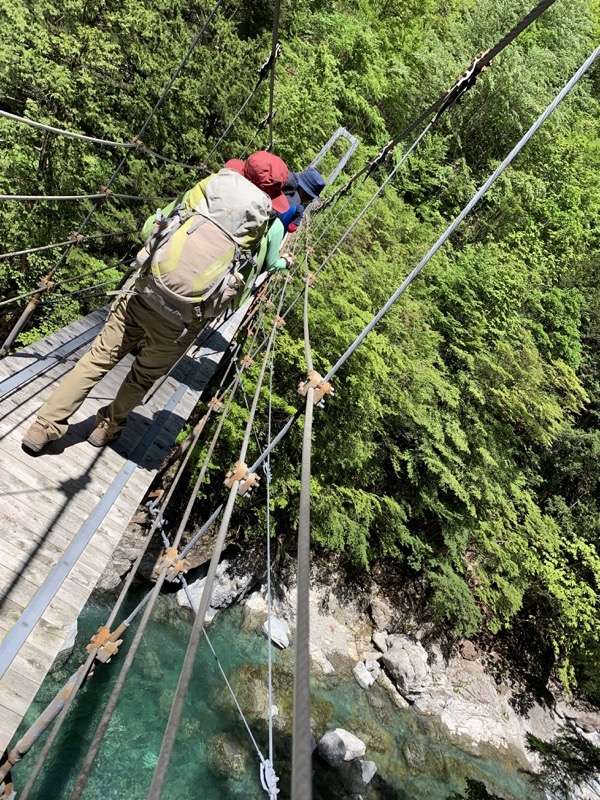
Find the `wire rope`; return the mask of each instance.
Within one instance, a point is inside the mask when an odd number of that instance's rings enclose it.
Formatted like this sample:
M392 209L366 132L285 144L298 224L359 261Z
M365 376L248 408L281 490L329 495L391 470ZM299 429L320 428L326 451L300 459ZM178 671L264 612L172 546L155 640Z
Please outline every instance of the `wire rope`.
M79 245L86 241L88 241L127 235L137 232L137 228L125 231L91 235L82 237L76 241L72 238L61 242L39 246L27 249L0 254L0 261L19 256L26 255L47 250L54 249L72 244ZM35 292L33 292L12 299L21 299Z
M275 70L275 62L278 49L278 42L280 19L280 0L274 0L274 13L272 34L271 57L272 62L271 66L269 90L269 112L268 116L269 132L269 151L273 152L274 148L273 128L274 112L273 114L274 106Z
M530 25L540 17L557 0L542 0L490 49L479 54L472 62L468 69L460 76L451 89L442 94L415 119L411 122L387 143L379 154L351 177L346 184L324 201L324 205L330 204L346 193L351 185L360 177L366 173L370 173L400 142L406 138L431 116L436 115L432 121L437 122L441 115L467 91L471 88L479 74L516 38Z

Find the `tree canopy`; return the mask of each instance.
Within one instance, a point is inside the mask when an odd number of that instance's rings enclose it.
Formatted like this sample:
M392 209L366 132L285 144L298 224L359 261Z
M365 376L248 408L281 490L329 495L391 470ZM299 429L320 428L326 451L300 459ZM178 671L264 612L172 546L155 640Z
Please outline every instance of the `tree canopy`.
M419 581L425 613L461 635L515 633L551 661L568 687L578 683L598 700L600 692L593 668L600 646L599 355L600 73L595 68L569 96L462 227L354 355L336 379L336 396L316 421L313 484L313 536L315 549L340 552L362 570L385 562L406 582ZM458 106L452 108L416 150L321 274L311 294L310 318L316 370L326 371L590 52L600 29L600 7L596 0L560 0L503 53ZM299 0L282 4L282 55L277 64L275 149L294 170L308 164L339 124L362 141L350 169L365 162L456 78L479 50L492 46L531 6L524 0L411 0ZM5 111L93 136L128 142L139 130L211 7L203 0L155 4L142 0L68 0L63 4L1 0L0 105ZM219 138L254 85L271 43L272 4L229 1L222 7L143 138L145 146L173 160L199 167L196 172L131 149L113 191L143 197L173 197L225 159L267 144L267 132L256 132L268 108L268 86L262 84L223 142ZM0 186L4 194L89 194L104 186L125 152L51 134L0 117ZM95 240L71 250L55 279L71 281L47 299L19 343L43 336L105 300L77 293L95 283L118 279L138 240L130 234ZM81 224L93 201L55 203L3 201L0 206L0 232L4 252L62 241ZM297 406L295 388L305 372L301 314L295 310L277 339L275 425ZM299 471L299 436L282 444L273 461L273 507L276 536L294 538ZM312 218L315 229L338 214L308 260L316 268L385 175L382 167L345 202ZM0 261L0 292L4 298L31 290L58 259L60 251L45 251ZM135 230L158 203L109 200L101 202L86 229L91 235ZM229 465L245 409L237 407L216 455L219 465ZM237 514L247 533L260 529L263 518L251 502ZM1 309L4 335L20 311L17 306ZM101 278L78 277L107 266Z

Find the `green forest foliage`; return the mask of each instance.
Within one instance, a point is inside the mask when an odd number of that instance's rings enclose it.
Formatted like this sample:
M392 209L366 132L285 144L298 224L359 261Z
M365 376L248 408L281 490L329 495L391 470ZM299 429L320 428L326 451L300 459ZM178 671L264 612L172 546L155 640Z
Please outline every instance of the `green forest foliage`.
M578 684L598 701L600 690L594 668L600 649L599 581L600 327L599 211L600 207L600 72L595 68L562 105L462 227L345 366L335 381L336 395L316 418L312 517L315 548L341 552L363 570L383 563L421 590L424 612L459 635L512 632L554 663L566 685ZM504 52L418 148L322 273L311 295L310 320L316 370L326 371L594 47L600 27L600 7L595 0L561 0ZM337 127L343 124L362 141L351 168L360 166L456 78L479 50L490 46L532 6L524 0L331 0L300 0L282 5L282 56L277 66L275 149L294 170L307 165ZM127 142L138 132L211 6L201 1L65 0L1 1L0 104L4 110L90 135ZM124 194L170 198L204 174L202 166L254 83L270 48L272 4L231 1L223 6L144 136L144 145L172 159L200 167L197 173L133 151L113 189ZM108 180L124 152L55 136L0 118L0 187L3 194L74 194L94 192ZM55 278L76 278L49 298L20 340L21 345L65 324L104 300L73 293L102 280L117 280L140 241L133 235L93 241L71 251ZM92 206L88 203L3 202L0 207L0 234L3 252L65 240ZM305 373L300 303L277 339L274 424L276 428L300 402L294 390ZM292 545L297 512L300 436L292 436L279 447L273 462L272 500L276 536ZM255 133L268 108L268 86L263 84L207 166L267 143L267 132ZM344 208L309 258L314 270L383 178L383 170L362 185L349 202L312 217L313 242L323 224ZM0 293L6 298L31 289L58 260L58 250L0 261ZM134 230L159 202L123 202L112 198L96 209L86 230L91 234ZM219 494L222 469L234 460L245 412L241 405L225 426L208 500ZM261 492L237 511L237 522L249 535L263 528ZM1 308L1 333L6 334L20 310ZM109 266L102 278L77 278L93 269Z

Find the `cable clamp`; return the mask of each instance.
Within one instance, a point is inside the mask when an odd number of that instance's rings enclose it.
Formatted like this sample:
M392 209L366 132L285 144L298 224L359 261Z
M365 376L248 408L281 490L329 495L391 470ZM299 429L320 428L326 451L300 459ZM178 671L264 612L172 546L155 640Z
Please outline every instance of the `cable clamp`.
M267 298L264 300L264 304L265 308L269 310L273 308L274 307L274 303L271 299Z
M329 381L324 381L322 377L318 372L312 370L308 372L307 380L299 384L298 389L298 393L302 396L306 397L309 389L314 389L313 401L315 406L319 406L326 395L334 396L334 389Z
M208 404L210 410L211 408L216 414L223 408L223 404L221 400L217 396L213 396Z
M455 84L447 93L441 106L434 118L433 122L437 121L441 115L448 107L454 103L459 103L465 93L474 85L477 78L492 63L485 60L489 50L485 50L478 53L472 61L469 67L460 75Z
M245 369L249 368L255 363L253 359L251 358L249 354L246 354L240 361L240 365L243 371L243 369Z
M44 276L39 279L38 285L38 289L44 291L49 291L53 289L56 283L47 277L48 276Z
M101 186L98 192L105 195L105 199L108 199L113 195L113 191L106 186Z
M373 170L387 158L389 154L394 148L396 144L393 139L388 142L376 156L368 163L367 173L371 174Z
M85 238L82 234L77 231L73 230L70 234L70 239L73 243L74 245L78 245L82 243L83 242Z
M188 563L186 559L181 557L176 547L172 546L166 548L164 552L158 560L155 566L154 571L157 575L161 573L163 569L167 569L166 579L171 582L179 578L179 576L188 570Z
M286 323L284 318L283 317L279 315L275 315L273 318L273 323L275 327L279 329L279 328L284 327Z
M273 108L272 112L266 115L260 122L257 131L257 135L264 130L267 126L275 117L277 112L277 108Z
M273 764L269 759L261 760L260 769L260 776L262 787L268 795L271 800L277 797L280 790L277 786L279 778L276 774Z
M238 491L238 495L243 496L251 491L260 481L260 476L256 473L249 473L247 464L242 461L237 461L232 468L227 474L224 482L226 487L231 489L236 481L239 481Z
M281 47L280 42L277 42L274 50L264 62L259 69L259 83L267 77L276 59L280 57L281 53Z
M138 149L143 146L143 145L142 141L138 138L134 136L130 140L131 144L133 144L135 149Z
M123 640L119 639L114 642L111 638L111 630L106 626L101 626L96 634L91 638L90 642L86 647L86 652L91 653L96 649L95 659L103 663L107 663L118 651L120 645L122 644Z
M315 274L309 273L306 275L306 279L310 287L314 286L318 281L318 277Z

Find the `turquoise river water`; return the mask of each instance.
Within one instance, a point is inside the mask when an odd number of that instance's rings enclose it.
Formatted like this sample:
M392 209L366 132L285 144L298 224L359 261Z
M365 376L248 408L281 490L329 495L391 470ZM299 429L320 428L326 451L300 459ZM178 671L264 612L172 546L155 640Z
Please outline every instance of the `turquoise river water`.
M509 800L532 800L537 796L515 765L492 755L476 758L452 744L437 725L410 710L399 711L377 684L367 693L358 686L349 671L313 679L312 716L314 733L320 736L328 729L343 727L359 735L367 744L366 757L377 764L380 775L363 795L366 800L446 800L453 791L464 791L466 777L483 781L491 791ZM149 788L191 626L191 613L175 608L172 597L161 597L112 721L84 795L87 800L145 800ZM193 682L163 798L167 800L223 800L267 798L260 785L258 757L236 711L208 647L203 643L197 658ZM219 614L209 629L211 641L248 717L259 748L268 755L268 736L264 721L267 644L261 633L245 629L240 607ZM123 660L119 656L110 665L101 665L83 688L31 800L66 800ZM293 649L275 652L275 703L280 710L274 729L274 762L280 778L280 798L289 797L291 746L290 728L293 697ZM24 723L30 723L83 659L85 642L108 617L109 607L91 603L82 614L77 645L71 658L45 681ZM333 800L347 796L336 773L314 758L314 800ZM38 745L14 771L15 789L22 787L39 751ZM132 596L132 606L140 599Z

